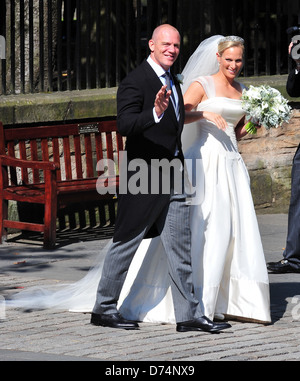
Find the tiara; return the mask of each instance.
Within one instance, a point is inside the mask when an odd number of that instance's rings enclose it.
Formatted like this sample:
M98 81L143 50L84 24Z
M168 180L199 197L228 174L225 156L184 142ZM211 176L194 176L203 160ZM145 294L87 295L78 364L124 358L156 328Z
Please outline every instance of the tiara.
M219 43L223 43L229 41L238 42L242 44L244 44L244 39L240 37L236 36L227 36L223 38L219 41Z

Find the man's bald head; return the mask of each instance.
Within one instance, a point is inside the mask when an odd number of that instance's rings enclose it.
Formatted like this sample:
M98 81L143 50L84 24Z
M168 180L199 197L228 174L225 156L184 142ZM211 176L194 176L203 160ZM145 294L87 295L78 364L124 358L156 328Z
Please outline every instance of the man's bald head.
M149 46L151 53L151 58L165 70L167 71L173 65L177 58L179 54L180 50L180 42L181 38L178 30L174 27L168 24L163 24L156 28L153 33L151 40L149 42Z
M180 35L177 29L171 25L167 24L163 24L159 26L153 31L152 38L152 40L156 41L158 37L159 39L160 34L166 32L172 31L176 33L177 32L180 38Z

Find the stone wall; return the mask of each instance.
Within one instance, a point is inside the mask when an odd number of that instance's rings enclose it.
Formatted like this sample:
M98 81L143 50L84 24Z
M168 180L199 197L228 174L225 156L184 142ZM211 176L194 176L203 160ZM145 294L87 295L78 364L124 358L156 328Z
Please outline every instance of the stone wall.
M248 135L239 142L239 149L249 171L252 191L254 201L257 211L261 213L267 213L286 212L288 209L290 195L291 173L291 169L293 157L300 141L300 110L293 110L293 116L289 123L277 129L266 130L265 128L259 129L257 134L252 136Z
M4 125L23 125L37 123L42 123L55 122L59 123L68 122L76 120L84 120L96 118L112 117L116 117L116 88L98 89L75 91L70 91L47 93L40 93L21 95L0 96L0 119Z
M293 110L293 115L289 123L285 123L281 128L267 130L262 127L256 135L248 135L239 142L239 149L242 156L249 171L251 182L252 193L255 206L258 213L286 213L288 210L290 197L291 175L292 161L300 140L300 120L299 99L289 97L286 91L287 74L282 76L260 77L241 79L241 82L247 86L251 85L258 86L263 84L271 86L276 88L288 99Z

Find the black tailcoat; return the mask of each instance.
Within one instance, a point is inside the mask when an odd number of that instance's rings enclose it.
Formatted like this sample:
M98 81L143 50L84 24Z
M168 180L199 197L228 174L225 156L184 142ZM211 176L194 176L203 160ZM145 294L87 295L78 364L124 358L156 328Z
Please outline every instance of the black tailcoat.
M296 74L295 71L296 70L292 70L289 75L288 78L287 82L286 87L288 94L292 97L299 97L300 95L300 73Z
M179 99L180 111L180 118L178 122L174 109L170 100L169 106L160 122L155 124L153 113L154 102L156 95L162 86L162 82L146 60L123 80L119 87L117 95L117 122L120 133L126 137L126 148L128 161L135 159L142 159L150 172L151 159L161 159L173 160L177 146L179 153L179 157L183 162L183 156L181 146L181 137L184 121L184 105L180 85L173 76ZM153 219L154 208L158 203L167 206L170 199L170 194L150 194L150 185L147 194L118 194L118 211L115 229L114 241L127 240L140 233ZM149 228L149 236L154 236L160 233L155 229L155 221ZM134 173L127 171L125 179L129 180Z

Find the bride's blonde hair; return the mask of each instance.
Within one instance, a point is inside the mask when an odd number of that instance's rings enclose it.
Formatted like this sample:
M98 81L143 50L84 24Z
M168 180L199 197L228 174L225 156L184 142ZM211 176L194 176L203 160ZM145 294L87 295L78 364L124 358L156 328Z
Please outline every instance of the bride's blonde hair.
M241 38L237 36L228 36L221 39L218 44L218 52L220 56L221 56L226 49L237 46L242 48L243 52L244 50L244 40Z

